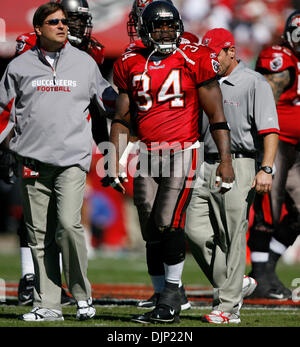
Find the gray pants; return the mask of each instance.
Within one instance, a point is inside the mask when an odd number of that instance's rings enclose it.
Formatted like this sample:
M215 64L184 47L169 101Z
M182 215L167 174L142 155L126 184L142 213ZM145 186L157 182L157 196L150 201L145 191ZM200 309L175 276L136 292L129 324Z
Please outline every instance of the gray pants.
M255 176L255 160L246 158L233 159L233 166L235 173L235 182L233 188L223 195L219 193L215 186L216 169L219 163L204 163L204 177L201 186L194 189L190 203L187 209L185 230L192 254L204 273L207 277L215 289L217 294L214 298L213 307L217 310L234 313L238 311L238 304L242 299L241 294L243 278L246 264L246 235L248 227L249 210L254 198L254 192L251 188L252 183Z
M61 168L39 163L39 178L23 178L21 182L24 217L28 234L29 246L32 252L36 277L36 284L34 292L34 306L55 309L61 309L61 276L59 262L59 253L61 250L63 261L63 266L66 282L71 293L76 300L87 300L91 295L91 287L87 277L87 268L88 262L84 231L81 222L81 214L86 178L86 173L78 167Z

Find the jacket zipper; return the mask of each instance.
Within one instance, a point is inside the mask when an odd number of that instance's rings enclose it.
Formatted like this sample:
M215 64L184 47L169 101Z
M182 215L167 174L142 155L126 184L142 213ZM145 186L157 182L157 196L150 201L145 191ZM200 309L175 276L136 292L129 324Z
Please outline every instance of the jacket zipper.
M57 57L55 57L54 64L52 64L56 67L55 68L49 63L45 56L44 50L40 48L41 55L44 61L49 66L50 66L51 69L53 73L53 80L55 85L56 81L56 76L57 78L56 70L58 62L60 55L57 51L56 53Z
M60 55L61 54L57 52L54 62L54 67L49 64L51 66L53 73L53 79L55 85L56 82L56 71L58 62Z

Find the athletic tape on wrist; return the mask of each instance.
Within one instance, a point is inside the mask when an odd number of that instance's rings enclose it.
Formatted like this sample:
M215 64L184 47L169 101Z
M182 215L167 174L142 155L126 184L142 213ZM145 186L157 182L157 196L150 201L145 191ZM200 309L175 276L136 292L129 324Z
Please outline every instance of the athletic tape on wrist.
M221 187L227 189L231 189L233 187L233 183L230 183L222 182Z
M221 177L220 176L216 176L216 177L215 181L218 182L222 182L221 185L221 188L230 189L233 187L234 182L230 183L224 182L223 183Z

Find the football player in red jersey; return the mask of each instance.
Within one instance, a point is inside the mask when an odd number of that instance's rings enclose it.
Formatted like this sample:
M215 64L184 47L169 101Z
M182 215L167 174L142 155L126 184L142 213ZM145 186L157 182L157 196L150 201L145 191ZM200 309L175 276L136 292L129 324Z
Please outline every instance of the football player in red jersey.
M156 251L151 247L147 247L147 260L148 272L151 278L154 290L154 294L149 299L138 301L137 307L150 309L154 308L163 289L165 284L165 271L162 257L158 255ZM127 31L130 39L130 43L126 50L127 51L133 51L139 48L145 48L144 44L139 36L138 31L139 20L144 9L151 3L158 0L134 0L127 25ZM182 283L180 281L180 296L181 310L188 310L191 306L188 300ZM183 32L181 39L181 43L191 43L196 44L200 41L197 36L191 33ZM150 316L142 314L134 318L136 319L134 320L143 323ZM133 147L132 141L133 137L131 137L128 148ZM169 3L173 4L171 0L163 0ZM154 254L152 256L152 250Z
M92 32L92 17L89 10L89 6L86 0L63 0L57 1L53 0L52 2L59 2L66 10L69 22L68 41L74 46L86 52L92 56L100 68L104 61L104 46L91 36ZM18 290L18 300L20 305L32 304L32 298L34 278L33 262L30 249L27 242L26 231L22 218L18 232L20 239L20 249L21 259L22 277L20 280ZM97 144L102 141L108 141L108 131L106 118L97 116L99 111L91 103L89 111L92 119L92 126L93 138ZM17 37L16 52L17 56L25 52L35 46L37 38L35 32L20 35ZM68 304L73 302L66 293L62 290L62 304Z
M269 47L262 50L257 61L256 70L262 73L271 85L276 103L280 130L279 145L275 161L276 170L274 174L272 191L270 195L266 195L262 198L258 196L254 204L255 215L254 224L250 230L248 245L251 251L252 272L249 274L257 280L258 285L252 296L260 298L283 299L291 298L291 290L286 288L278 278L275 271L276 265L280 257L289 246L293 244L299 234L300 226L300 163L299 145L300 137L300 10L296 10L287 19L283 35L283 44ZM282 215L282 208L284 203L288 214Z
M125 148L120 148L119 136L124 135L128 141L131 125L135 125L140 143L139 163L134 178L134 201L138 211L143 238L146 242L147 260L162 262L165 270L165 284L153 311L143 315L146 322L177 322L181 308L179 287L185 256L185 247L184 226L185 212L192 190L192 183L195 176L199 157L198 122L200 105L208 114L211 130L221 156L221 161L216 173L223 181L215 184L224 193L231 188L234 178L234 174L231 163L229 129L222 109L222 96L216 78L218 63L215 53L207 47L190 44L181 44L181 37L183 33L183 25L177 9L167 1L153 1L145 8L140 19L139 32L143 45L126 52L114 64L114 82L119 90L115 117L112 123L110 138L117 151L113 161L115 165L110 168L111 185L124 193L125 189L119 176L119 157ZM136 106L136 113L130 113L131 102Z

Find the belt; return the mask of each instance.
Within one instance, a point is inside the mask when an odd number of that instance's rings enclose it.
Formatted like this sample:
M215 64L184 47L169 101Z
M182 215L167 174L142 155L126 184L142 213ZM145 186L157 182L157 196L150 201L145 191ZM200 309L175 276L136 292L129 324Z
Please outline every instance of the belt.
M231 153L231 155L232 159L245 158L249 158L256 159L256 153L252 152L233 152L235 153ZM204 160L207 161L219 161L221 160L220 155L219 153L205 153L204 156Z
M36 160L31 158L25 157L24 157L17 155L17 159L21 162L21 164L29 168L34 171L38 171L39 165L39 161Z

